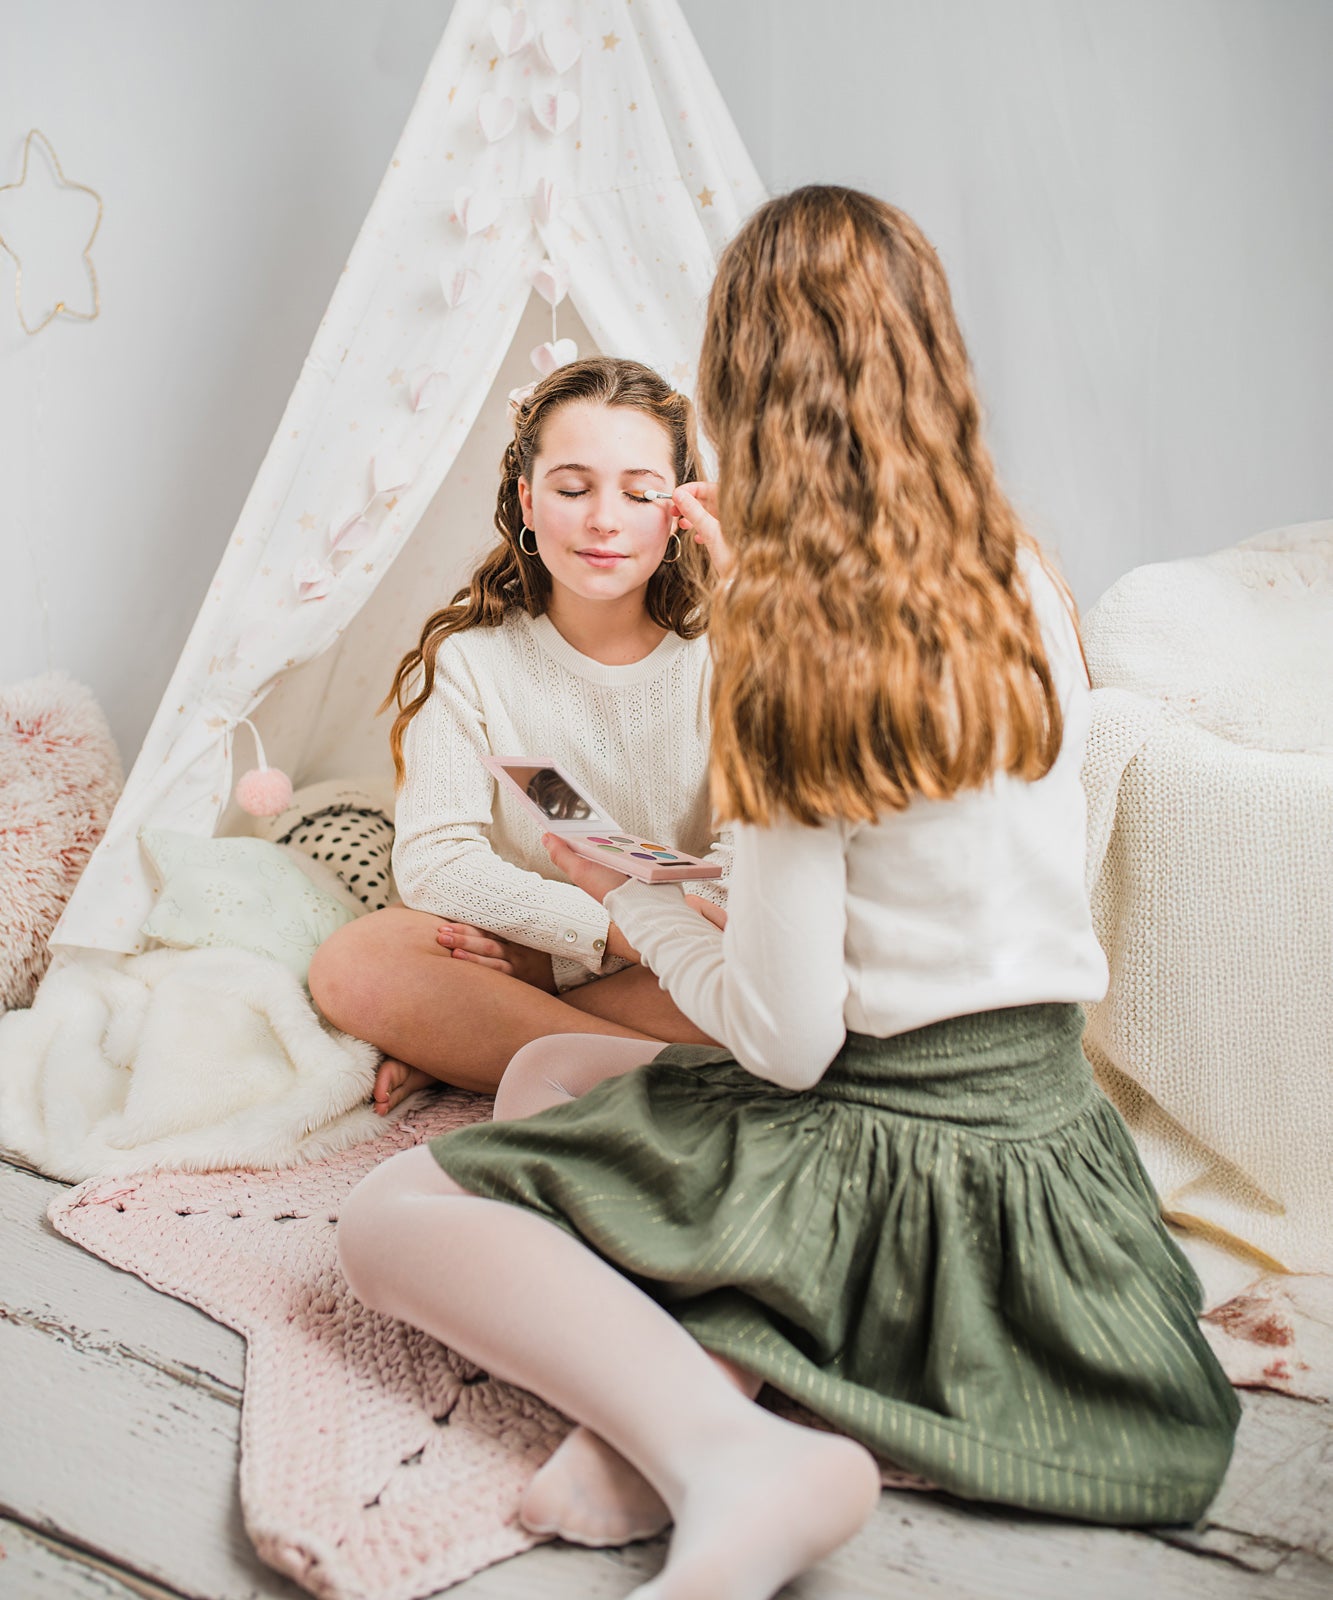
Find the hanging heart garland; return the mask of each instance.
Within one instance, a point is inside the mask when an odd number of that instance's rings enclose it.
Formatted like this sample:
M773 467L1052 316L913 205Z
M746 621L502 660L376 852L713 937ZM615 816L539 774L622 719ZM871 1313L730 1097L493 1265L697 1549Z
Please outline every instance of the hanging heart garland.
M497 6L491 11L488 19L491 33L501 54L507 57L517 54L533 38L533 28L526 11L521 8L512 11L506 6Z
M447 269L441 271L441 286L445 302L451 309L455 309L471 297L480 282L480 276L470 267L447 273Z
M485 232L498 218L503 205L499 197L494 191L475 191L469 187L462 187L456 191L454 199L454 214L460 226L469 237Z
M554 181L542 178L536 187L531 198L531 207L534 220L539 226L547 226L557 217L561 201L561 191Z
M575 29L565 23L543 29L539 37L540 50L551 70L561 76L577 62L582 52L582 42Z
M533 365L542 376L548 376L558 368L578 358L578 347L575 341L569 338L563 338L555 341L539 344L530 352L530 359Z
M553 308L563 300L568 292L570 276L568 267L562 262L556 262L548 259L543 261L531 273L531 281L536 292Z
M493 143L505 137L516 126L517 108L513 98L488 92L480 97L477 110L478 125L487 141Z
M334 574L328 567L309 557L297 562L291 570L299 601L317 600L326 597L334 580Z
M376 455L372 462L372 478L375 495L391 495L404 489L410 484L412 476L411 472L401 458L391 453Z
M360 509L348 516L332 518L329 527L329 544L331 553L352 553L363 548L374 537L375 529Z
M418 412L430 408L446 398L448 393L449 375L424 365L413 372L410 385L411 402L414 410Z
M538 90L532 95L532 112L537 125L552 136L557 136L570 126L577 118L580 108L579 96L573 90L564 90L554 93Z

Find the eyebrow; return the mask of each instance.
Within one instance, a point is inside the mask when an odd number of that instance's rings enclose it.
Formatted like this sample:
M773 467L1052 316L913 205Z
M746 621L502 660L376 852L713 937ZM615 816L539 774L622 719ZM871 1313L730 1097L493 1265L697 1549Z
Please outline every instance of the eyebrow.
M573 471L592 474L595 469L585 464L574 462L568 462L553 466L546 471L543 477L548 477L562 471ZM635 468L622 471L621 477L652 476L665 483L666 479L662 474L654 469L644 468Z

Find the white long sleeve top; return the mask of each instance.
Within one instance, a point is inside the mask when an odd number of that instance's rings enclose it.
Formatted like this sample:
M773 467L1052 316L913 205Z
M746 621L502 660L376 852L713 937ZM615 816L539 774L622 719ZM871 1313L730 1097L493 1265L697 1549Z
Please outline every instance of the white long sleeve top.
M1033 1003L1096 1001L1108 987L1108 965L1094 933L1085 885L1086 803L1079 773L1090 720L1090 696L1074 626L1057 590L1038 564L1025 568L1064 714L1064 744L1050 773L1035 783L1000 774L984 787L941 801L918 800L869 824L833 821L811 828L787 820L769 828L735 827L726 930L720 933L686 904L672 886L628 882L605 899L610 913L680 1009L752 1073L786 1088L801 1089L817 1083L850 1030L884 1038L958 1015Z
M393 868L398 891L407 906L462 921L551 954L561 988L602 968L609 917L602 905L574 885L555 867L541 844L541 827L483 766L484 754L555 757L625 829L718 861L727 873L730 845L713 839L707 795L709 654L706 637L687 641L670 632L650 655L632 665L604 665L575 651L550 621L515 609L497 628L477 627L448 637L438 650L433 693L406 729L403 748L406 776L397 801ZM689 891L726 904L726 877L688 883Z

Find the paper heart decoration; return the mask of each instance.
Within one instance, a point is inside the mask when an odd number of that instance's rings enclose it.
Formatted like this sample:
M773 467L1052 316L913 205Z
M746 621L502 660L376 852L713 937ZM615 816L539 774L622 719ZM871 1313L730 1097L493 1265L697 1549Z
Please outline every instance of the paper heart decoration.
M412 374L410 391L412 407L416 411L421 411L437 404L447 396L449 385L449 378L446 373L427 367L420 367Z
M542 261L530 276L534 288L547 304L553 307L559 304L568 292L569 282L569 268L562 262L555 262L548 259Z
M336 518L330 523L329 534L330 549L332 553L349 554L361 549L373 538L375 530L360 511L342 520Z
M539 225L546 226L553 220L559 211L561 196L558 186L550 179L541 179L531 197L532 212L534 219Z
M543 30L540 35L540 47L543 55L553 71L558 74L568 71L578 60L582 50L582 42L575 30L567 25L557 25Z
M448 276L442 271L441 276L441 283L444 299L451 309L456 308L471 296L480 281L479 275L469 267L455 272Z
M482 95L478 103L477 116L482 133L489 142L495 142L509 133L515 125L517 110L514 99L489 92Z
M506 56L514 55L530 41L533 35L532 25L525 11L521 8L514 11L505 6L498 6L491 11L489 18L491 32L501 53Z
M477 192L465 186L457 190L454 199L454 211L459 224L469 236L486 231L498 218L501 208L501 200L494 191Z
M298 597L302 601L320 599L327 595L334 579L334 574L330 569L311 558L305 558L294 565L292 573Z
M537 91L532 98L533 115L539 126L552 135L558 135L571 125L579 114L580 102L578 95L572 90L563 90L556 93Z
M255 624L243 630L236 641L226 653L214 659L209 668L210 673L216 670L230 671L243 661L253 663L271 639L271 625Z
M546 342L535 347L530 354L532 365L544 376L548 376L559 367L577 359L578 347L574 340L566 338L553 342Z
M372 464L372 474L375 493L379 495L392 494L406 488L411 481L412 475L401 459L390 453L374 457Z

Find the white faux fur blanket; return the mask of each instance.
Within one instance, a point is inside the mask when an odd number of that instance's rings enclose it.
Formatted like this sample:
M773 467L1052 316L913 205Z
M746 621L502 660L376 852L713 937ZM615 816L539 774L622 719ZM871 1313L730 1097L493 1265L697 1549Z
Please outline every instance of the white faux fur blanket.
M298 981L278 963L242 951L220 948L73 959L49 972L31 1009L0 1016L0 1145L52 1176L70 1180L127 1175L158 1167L199 1171L237 1167L286 1167L324 1156L381 1133L384 1123L367 1106L378 1055L373 1047L324 1026Z

